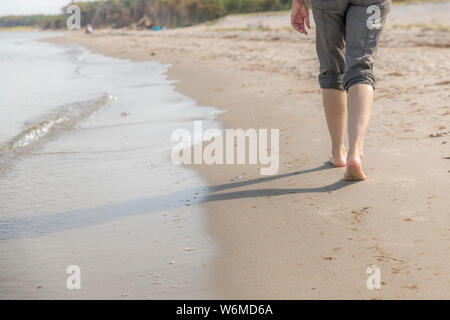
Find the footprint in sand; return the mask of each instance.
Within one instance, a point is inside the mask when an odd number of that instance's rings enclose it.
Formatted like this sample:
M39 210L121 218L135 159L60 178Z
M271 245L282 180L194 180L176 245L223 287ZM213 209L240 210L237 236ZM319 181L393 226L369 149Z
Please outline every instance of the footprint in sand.
M411 290L417 290L420 288L416 285L410 285L412 286L407 286L403 287L403 288Z

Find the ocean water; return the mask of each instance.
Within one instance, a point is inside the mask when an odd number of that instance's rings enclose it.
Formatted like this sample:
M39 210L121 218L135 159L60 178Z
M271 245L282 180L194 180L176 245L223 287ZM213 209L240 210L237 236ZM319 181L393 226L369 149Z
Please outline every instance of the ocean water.
M102 56L76 46L61 46L40 41L44 37L58 35L46 33L0 33L0 299L59 299L194 298L210 298L209 269L201 266L208 265L216 250L210 240L202 208L194 204L200 202L202 190L209 190L195 172L171 163L171 148L177 144L170 139L173 130L182 128L194 131L193 120L203 120L203 128L221 128L215 118L220 111L211 107L200 107L190 98L178 93L165 75L169 66L154 62L136 62ZM82 269L82 290L68 290L66 268L75 264Z
M174 82L166 79L167 66L156 62L135 62L98 55L77 46L61 46L38 41L49 33L4 33L0 34L0 125L0 240L32 237L106 222L117 217L136 214L136 210L127 210L126 205L120 209L102 211L96 209L194 189L204 184L194 172L171 164L170 151L174 143L170 141L171 132L178 128L193 129L193 120L204 120L204 128L220 128L215 118L220 111L214 108L197 106L195 101L175 91ZM139 214L156 210L148 202L145 208L140 208ZM78 210L85 210L83 215Z

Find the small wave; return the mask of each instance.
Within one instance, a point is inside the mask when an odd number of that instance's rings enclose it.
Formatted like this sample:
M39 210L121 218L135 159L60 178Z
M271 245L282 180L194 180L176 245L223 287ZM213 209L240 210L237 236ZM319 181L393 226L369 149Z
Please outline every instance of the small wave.
M94 114L101 111L112 103L116 99L108 95L104 95L96 99L68 104L59 107L44 117L28 125L26 129L6 142L0 145L0 173L4 173L11 166L12 162L22 156L30 153L41 145L46 141L68 131L75 130L81 122L88 119Z

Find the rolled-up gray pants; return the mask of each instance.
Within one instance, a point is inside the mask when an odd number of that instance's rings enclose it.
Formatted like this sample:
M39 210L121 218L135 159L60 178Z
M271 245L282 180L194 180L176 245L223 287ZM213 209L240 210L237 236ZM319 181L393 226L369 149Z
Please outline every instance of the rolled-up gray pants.
M374 56L381 31L391 6L391 0L311 0L313 14L316 25L316 49L320 64L319 85L323 88L331 88L345 90L356 84L368 84L375 88L375 76L373 72Z

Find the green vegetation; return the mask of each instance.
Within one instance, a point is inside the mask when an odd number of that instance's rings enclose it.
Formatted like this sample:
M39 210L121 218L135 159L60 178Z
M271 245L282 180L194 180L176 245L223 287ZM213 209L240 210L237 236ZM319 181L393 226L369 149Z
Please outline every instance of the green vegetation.
M169 27L186 26L216 19L228 14L288 10L292 0L100 0L92 2L75 2L81 9L81 15L82 26L90 24L97 28L106 27L122 28L136 24L148 27L159 25ZM66 8L62 8L62 14L53 16L40 15L26 16L12 16L0 17L0 27L35 26L44 29L59 29L65 27L67 16L64 12ZM392 0L396 2L414 2L427 0Z
M170 26L185 26L217 18L226 14L222 0L110 0L106 1L86 2L74 3L80 6L82 14L82 23L87 24L91 24L95 27L99 27L110 26L119 28L129 26L135 23L139 23L143 17L153 25Z
M97 28L109 26L119 28L137 24L144 18L147 24L171 27L190 25L216 19L230 13L239 13L286 9L289 8L291 0L105 0L90 2L75 2L81 9L81 20L83 25L90 24ZM56 16L45 16L41 15L31 16L14 16L0 17L0 27L37 26L43 29L56 29L65 27L67 16L63 14ZM62 8L64 14L66 8Z
M290 7L292 0L222 0L224 6L227 14L234 13L245 13L265 11L279 10L283 10L290 9Z
M66 22L67 17L64 15L32 15L28 16L12 16L0 17L0 27L6 28L21 27L25 27L23 26L29 27L38 26L44 29L55 29L64 27Z

